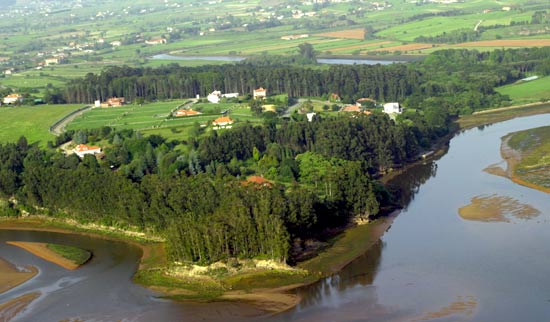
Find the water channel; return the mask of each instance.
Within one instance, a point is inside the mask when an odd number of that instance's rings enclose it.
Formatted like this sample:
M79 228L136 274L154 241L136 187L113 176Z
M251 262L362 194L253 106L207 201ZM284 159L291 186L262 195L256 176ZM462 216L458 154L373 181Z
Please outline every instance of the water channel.
M415 166L390 182L390 188L401 194L405 207L378 244L338 274L300 290L303 300L295 309L264 320L277 321L496 321L502 322L546 321L550 315L550 221L550 199L547 194L515 184L509 180L482 171L488 166L502 161L500 150L501 137L511 132L550 124L550 114L516 119L463 132L451 140L448 152L439 159ZM43 294L15 321L55 321L76 317L88 321L197 321L196 307L156 299L153 293L134 284L130 280L140 254L138 249L125 244L83 236L41 232L0 230L0 256L18 265L31 264L40 267L40 274L26 284L0 295L0 303L22 294L38 290ZM65 270L6 244L5 240L24 240L72 244L94 251L95 258L79 270L69 273ZM458 209L470 203L473 197L500 196L537 208L541 214L531 219L512 218L502 222L468 221L459 216ZM215 305L216 310L231 309ZM209 310L208 303L201 308Z

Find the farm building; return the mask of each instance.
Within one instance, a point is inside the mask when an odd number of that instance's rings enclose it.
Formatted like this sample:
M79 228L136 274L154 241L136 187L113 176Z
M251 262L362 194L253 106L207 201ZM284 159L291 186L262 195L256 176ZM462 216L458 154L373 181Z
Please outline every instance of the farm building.
M154 39L146 40L145 39L145 44L152 45L166 44L167 42L168 41L164 38L152 38Z
M83 144L78 144L73 150L73 152L79 156L81 158L88 154L93 155L101 153L101 148L96 146L90 146Z
M203 114L201 112L195 111L191 109L187 110L185 109L181 109L177 111L176 111L174 115L174 116L178 117L191 116Z
M262 87L259 88L254 90L253 93L253 98L255 99L259 98L261 99L265 99L267 95L267 90Z
M119 107L125 104L125 98L123 97L113 97L107 99L106 102L101 103L100 106L103 107Z
M383 112L387 114L401 114L402 112L402 108L399 103L395 102L390 102L392 103L388 103L384 104L383 108L384 108Z
M343 107L341 111L344 112L355 112L360 113L361 111L361 106L359 105L348 105L344 107Z
M9 94L3 98L3 103L6 104L14 104L20 102L22 102L23 98L20 94Z
M218 118L212 122L213 127L214 125L214 130L229 128L231 128L234 121L230 118L226 116L224 116L219 118Z

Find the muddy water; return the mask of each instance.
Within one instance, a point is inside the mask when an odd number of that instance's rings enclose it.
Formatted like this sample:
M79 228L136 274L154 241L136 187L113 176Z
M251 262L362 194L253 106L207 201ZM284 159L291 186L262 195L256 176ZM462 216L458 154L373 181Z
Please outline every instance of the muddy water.
M500 154L501 137L511 132L550 124L550 115L539 115L505 122L467 131L456 136L450 143L449 151L440 159L414 168L391 183L393 189L400 191L404 201L404 209L384 236L380 245L336 275L301 291L305 299L296 309L273 318L274 321L481 321L548 321L550 317L550 206L550 198L547 194L515 184L511 180L482 171L488 166L502 161ZM489 205L497 209L480 209L484 211L501 213L508 219L499 221L468 220L460 216L458 210L472 203L477 198L490 198L508 201ZM537 216L515 216L517 209L510 206L510 200L517 204L526 205L538 211Z
M448 321L547 321L550 316L550 221L550 199L547 194L515 184L509 180L483 171L488 166L502 161L499 151L501 137L511 132L550 124L550 114L512 120L459 134L451 141L448 153L438 160L414 167L391 182L391 189L400 194L404 208L381 242L338 274L299 291L304 299L296 309L261 321ZM18 265L37 265L41 273L26 284L0 295L0 303L38 290L42 294L15 321L57 321L69 318L90 321L201 321L243 319L232 312L240 307L233 304L217 305L210 304L184 305L156 299L153 293L131 283L130 279L137 265L139 250L129 245L82 236L42 232L0 231L0 256ZM95 255L92 261L77 271L68 271L5 243L6 239L70 244L91 250ZM467 220L459 215L459 209L481 198L501 198L529 206L538 211L538 216L508 216L509 205L498 210L508 219L499 221Z

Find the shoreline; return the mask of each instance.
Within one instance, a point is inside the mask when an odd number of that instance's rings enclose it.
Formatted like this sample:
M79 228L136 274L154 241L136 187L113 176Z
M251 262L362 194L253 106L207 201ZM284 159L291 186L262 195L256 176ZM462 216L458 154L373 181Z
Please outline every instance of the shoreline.
M501 155L507 166L506 170L502 171L488 171L489 173L500 176L505 177L509 179L513 182L520 185L533 189L546 193L550 193L550 188L546 188L524 180L515 174L516 167L521 161L523 157L522 153L512 148L508 143L511 138L513 134L510 134L502 138L500 150Z

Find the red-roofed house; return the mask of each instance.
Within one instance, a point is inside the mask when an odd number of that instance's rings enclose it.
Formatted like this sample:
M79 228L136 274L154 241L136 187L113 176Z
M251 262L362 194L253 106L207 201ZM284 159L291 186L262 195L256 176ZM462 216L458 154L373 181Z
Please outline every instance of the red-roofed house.
M83 144L79 144L73 149L74 153L78 155L81 158L88 154L94 155L95 154L101 153L101 148L97 146L90 146Z
M177 117L188 116L192 116L202 114L201 112L195 111L191 109L187 110L185 109L181 109L177 111L176 110L175 116Z
M234 121L228 117L226 116L218 118L212 122L213 127L214 125L214 130L227 128L231 128Z
M360 113L361 111L361 107L357 105L348 105L344 107L343 107L341 111L344 112L355 112Z
M253 98L256 99L258 98L265 99L267 95L266 89L265 89L262 87L259 88L254 90L253 94Z
M244 184L252 184L265 187L272 187L272 182L260 176L250 176L250 177L246 179L243 183Z
M108 98L106 102L100 104L101 107L119 107L125 104L125 98L123 97L111 97L113 98Z

